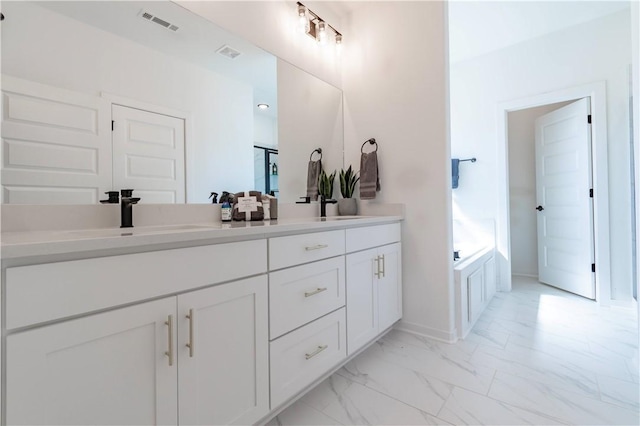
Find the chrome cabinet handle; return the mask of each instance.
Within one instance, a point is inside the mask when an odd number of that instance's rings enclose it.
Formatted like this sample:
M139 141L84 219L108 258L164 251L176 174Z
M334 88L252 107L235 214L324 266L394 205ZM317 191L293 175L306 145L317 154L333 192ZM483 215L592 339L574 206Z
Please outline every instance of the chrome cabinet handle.
M385 273L385 256L383 255L382 254L381 259L382 268L381 272L380 272L383 278L386 276Z
M168 326L168 349L169 350L164 353L167 357L168 355L168 360L169 366L172 366L174 357L173 352L173 315L169 315L166 322L164 324Z
M189 319L189 341L186 345L189 349L189 356L192 357L194 356L194 316L193 309L190 309L188 314L186 316L187 319Z
M380 266L380 256L379 256L375 258L376 264L376 272L374 272L374 274L378 279L381 277Z
M326 248L329 246L326 244L317 244L319 245L311 246L307 246L306 245L305 250L308 251L316 250Z
M316 290L309 292L305 292L304 294L305 298L315 295L322 292L326 291L328 289L325 287L323 288L317 288Z
M316 350L314 352L305 354L305 359L308 360L312 358L317 355L323 351L328 348L328 345L321 345L323 346L318 346Z

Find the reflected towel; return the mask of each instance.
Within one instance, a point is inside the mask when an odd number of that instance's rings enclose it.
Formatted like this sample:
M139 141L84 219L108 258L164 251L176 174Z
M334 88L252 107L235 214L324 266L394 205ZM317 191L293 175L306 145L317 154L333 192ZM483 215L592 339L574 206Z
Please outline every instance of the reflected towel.
M458 188L459 174L459 164L460 160L456 158L452 158L451 160L452 178L452 187L453 189Z
M372 152L370 153L361 153L360 174L360 198L364 200L371 199L375 199L376 195L376 191L380 191L380 186L378 170L377 152Z
M319 178L322 168L321 159L316 161L309 161L308 167L307 186L307 195L310 199L314 201L318 199L318 182Z

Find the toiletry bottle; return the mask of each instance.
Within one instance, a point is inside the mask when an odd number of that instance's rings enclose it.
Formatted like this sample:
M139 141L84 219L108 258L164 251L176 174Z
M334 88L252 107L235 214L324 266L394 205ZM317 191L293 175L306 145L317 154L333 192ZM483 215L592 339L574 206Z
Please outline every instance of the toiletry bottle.
M224 222L230 222L232 219L232 209L231 204L227 201L226 201L222 204L221 209L221 221Z

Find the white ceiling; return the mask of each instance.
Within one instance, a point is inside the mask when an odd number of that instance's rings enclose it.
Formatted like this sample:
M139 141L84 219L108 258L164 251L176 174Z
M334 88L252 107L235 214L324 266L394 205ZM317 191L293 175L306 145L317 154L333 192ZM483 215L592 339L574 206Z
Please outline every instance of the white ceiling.
M572 26L590 21L622 10L630 7L630 1L520 1L516 0L504 1L466 1L452 0L449 4L449 20L450 54L451 62L457 62L481 55Z

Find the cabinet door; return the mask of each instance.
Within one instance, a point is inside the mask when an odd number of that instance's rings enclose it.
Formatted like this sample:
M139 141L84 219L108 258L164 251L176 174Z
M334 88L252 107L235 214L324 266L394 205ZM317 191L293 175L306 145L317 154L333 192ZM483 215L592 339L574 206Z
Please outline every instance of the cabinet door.
M402 317L402 297L401 274L401 247L400 243L380 247L378 251L380 270L378 281L379 332L382 332Z
M483 267L484 271L485 289L486 291L485 300L488 301L493 297L496 291L496 272L495 257L492 256L489 260L486 261Z
M6 404L6 424L134 424L138 425L161 424L177 424L177 368L175 356L175 297L156 301L39 328L11 335L7 337ZM164 353L173 350L173 365L169 365L169 357ZM169 333L168 323L174 327Z
M377 271L375 260L378 254L377 248L348 255L346 260L347 276L346 304L347 308L347 347L349 355L356 351L378 334L378 300L377 281L373 273Z
M179 336L178 340L179 370L179 423L192 425L199 424L253 424L269 412L268 355L267 276L263 275L178 296Z
M468 303L468 322L471 323L475 322L482 310L484 299L484 271L482 267L480 267L470 275L467 277Z

